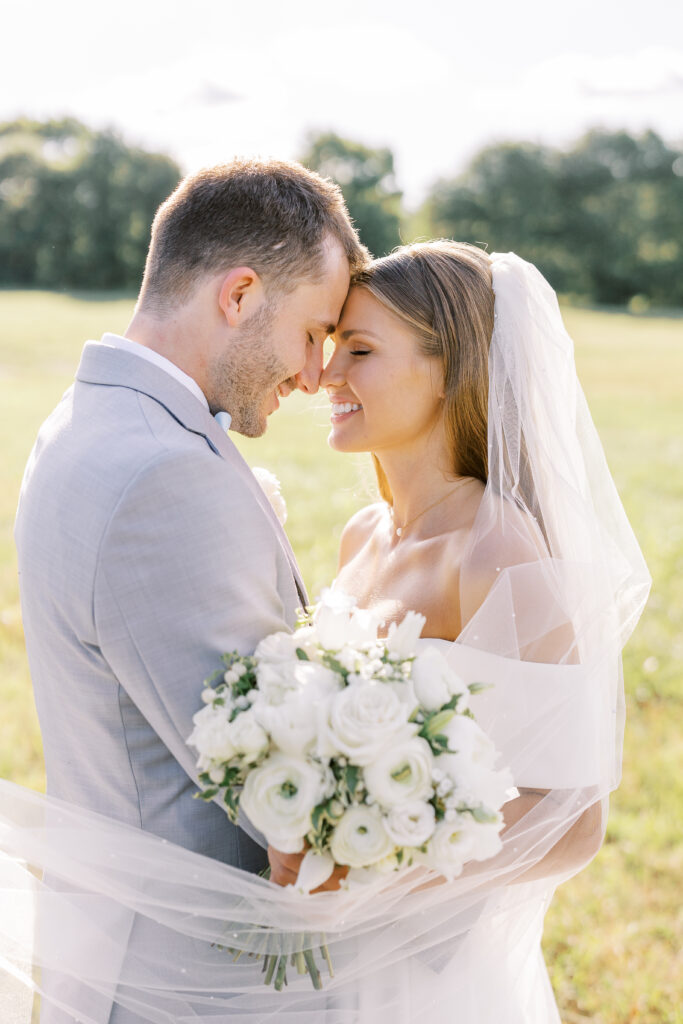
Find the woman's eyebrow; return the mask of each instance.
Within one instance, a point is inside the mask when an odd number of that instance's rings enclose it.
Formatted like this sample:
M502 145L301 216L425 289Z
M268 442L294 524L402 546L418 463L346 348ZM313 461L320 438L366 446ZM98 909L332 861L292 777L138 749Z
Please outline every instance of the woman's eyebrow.
M367 329L361 329L351 328L342 332L340 336L344 342L354 335L359 334L374 338L379 341L382 340L375 333Z

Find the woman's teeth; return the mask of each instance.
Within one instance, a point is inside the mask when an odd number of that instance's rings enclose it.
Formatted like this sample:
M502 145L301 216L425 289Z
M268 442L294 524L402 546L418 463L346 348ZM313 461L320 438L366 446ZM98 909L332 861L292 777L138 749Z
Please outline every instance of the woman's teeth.
M332 412L331 416L338 416L358 410L362 408L361 404L347 403L335 403Z

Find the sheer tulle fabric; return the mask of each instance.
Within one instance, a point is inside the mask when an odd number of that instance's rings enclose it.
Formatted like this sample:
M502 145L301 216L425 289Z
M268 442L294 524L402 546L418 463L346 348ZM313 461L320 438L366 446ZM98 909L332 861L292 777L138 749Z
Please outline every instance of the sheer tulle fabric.
M329 1024L443 1022L521 1024L559 1022L540 951L543 917L555 887L593 857L602 835L607 796L619 781L623 722L620 652L645 603L650 579L606 465L576 374L571 341L563 326L554 293L535 268L511 254L493 255L492 264L496 318L490 353L489 438L490 476L459 573L463 632L454 644L436 640L466 680L496 684L472 700L473 711L495 740L519 787L546 791L504 835L503 851L488 862L467 865L460 878L445 884L421 866L343 891L307 898L129 827L5 782L0 783L0 901L0 967L30 985L30 965L41 968L45 1021L115 1022L266 1021ZM291 968L283 993L264 987L259 962L244 955L234 964L225 944L262 954L316 947L326 941L335 971L319 993Z

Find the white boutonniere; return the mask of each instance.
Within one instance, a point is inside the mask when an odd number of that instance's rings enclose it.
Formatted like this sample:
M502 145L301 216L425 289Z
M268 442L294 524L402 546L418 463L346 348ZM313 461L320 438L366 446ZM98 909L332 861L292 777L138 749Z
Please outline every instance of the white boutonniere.
M265 468L259 467L254 467L252 471L258 482L271 504L280 523L284 525L287 519L287 510L286 503L282 495L280 482L274 474Z

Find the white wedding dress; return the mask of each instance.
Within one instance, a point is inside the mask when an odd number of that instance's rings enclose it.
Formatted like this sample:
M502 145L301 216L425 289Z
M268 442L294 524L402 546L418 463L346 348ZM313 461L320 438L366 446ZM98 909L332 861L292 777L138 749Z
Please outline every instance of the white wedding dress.
M561 1024L541 949L544 918L558 882L558 877L511 884L469 910L470 923L460 938L454 938L452 952L446 947L433 967L427 966L418 955L385 970L384 980L377 974L359 994L358 1021L391 1024L480 1024L491 1021L497 1024ZM484 682L494 685L473 697L470 704L477 720L501 751L500 764L509 765L518 787L567 790L595 784L599 776L599 716L586 683L588 678L581 665L552 665L514 661L461 643L432 639L420 639L419 644L437 646L465 683ZM555 711L563 716L564 726L561 736L529 737L529 724L543 705L551 717Z

